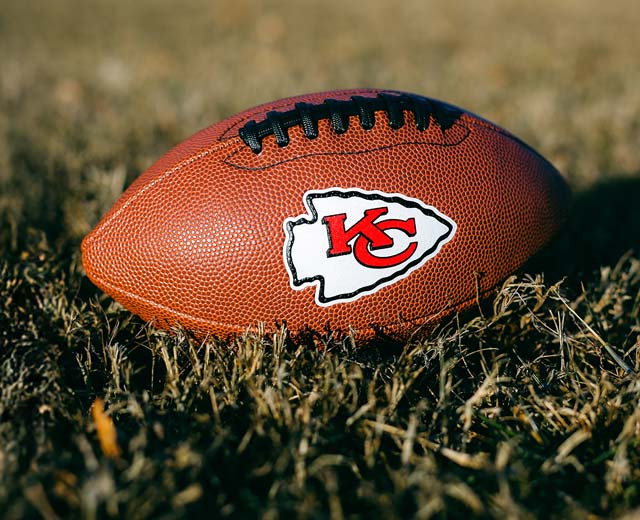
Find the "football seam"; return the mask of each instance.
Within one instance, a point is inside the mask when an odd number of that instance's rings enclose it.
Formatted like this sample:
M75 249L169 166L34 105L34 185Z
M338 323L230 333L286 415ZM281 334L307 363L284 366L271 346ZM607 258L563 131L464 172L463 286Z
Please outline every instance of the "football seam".
M536 149L518 137L507 130L470 113L465 111L465 112L470 118L470 124L477 127L479 129L483 129L491 131L510 140L511 141L522 146L547 164L559 175L564 178L550 161Z
M113 221L130 205L143 194L150 190L168 177L185 167L200 159L218 151L234 145L245 145L239 136L235 136L223 141L218 141L208 148L180 162L172 168L141 188L125 201L121 207L115 212L88 236L86 238L86 243L89 244L102 235L110 226ZM509 133L502 130L498 127L487 124L477 118L467 111L462 109L464 114L468 116L472 125L487 129L511 139L519 143L523 142L516 138ZM249 168L227 162L227 160L235 154L233 151L224 161L225 163L240 169L249 170L254 170L254 168ZM369 92L387 92L386 90L377 90L373 89ZM527 145L530 150L540 157L539 153ZM459 142L448 146L458 146ZM353 92L360 92L360 90L353 90ZM322 155L333 155L331 153ZM388 92L396 92L389 90ZM467 135L463 141L469 136Z
M200 323L205 327L212 325L230 329L236 332L246 331L250 325L243 326L201 318L177 310L112 284L106 282L98 276L93 276L94 280L104 287L121 293L131 299L165 311L170 314ZM356 328L349 324L349 328L362 331L376 332L377 328L388 328L394 331L399 327L412 327L426 325L439 316L444 317L450 314L468 309L472 303L478 300L477 294L456 303L450 303L440 310L425 316L413 319L407 318L404 323L370 324L364 327ZM502 283L498 282L481 293L480 298L486 297ZM292 334L304 329L307 325L299 327L295 330L289 329ZM156 318L149 320L142 320L153 325ZM254 323L267 323L263 320L255 319ZM340 328L335 331L346 331L347 329ZM114 301L119 303L117 299L110 295ZM287 322L285 317L282 322ZM211 334L218 337L218 334Z
M239 137L232 138L223 142L217 142L212 146L180 162L172 168L142 187L128 198L120 207L95 229L93 233L86 237L87 244L93 241L104 233L111 225L116 218L130 205L143 194L150 190L170 176L187 166L200 159L225 148L234 145L238 145L242 142Z
M240 145L244 146L244 144L239 136L235 136L223 141L218 141L208 148L182 161L166 172L151 181L133 194L111 215L95 229L93 233L86 237L86 244L90 243L101 236L118 216L139 197L156 186L170 176L187 166L200 159L218 151L234 145ZM224 163L242 170L248 170L265 169L263 168L248 168L228 162L228 159L234 156L239 150L234 150L224 159ZM325 154L316 154L319 155L348 155L356 153L364 153L371 150L364 150L360 152L336 152ZM468 134L460 141L451 145L443 144L439 146L456 146L468 138ZM429 144L427 143L417 142L416 144ZM390 148L397 145L389 145ZM464 128L466 125L459 125ZM413 144L411 143L400 143L403 144ZM290 159L294 160L298 157ZM286 161L281 161L279 164Z
M241 327L227 323L215 321L216 320L207 320L203 318L199 318L187 313L182 312L147 298L141 296L128 290L107 282L100 277L95 275L91 278L99 284L108 289L121 293L127 297L138 302L147 304L152 307L158 308L177 316L181 316L190 320L202 323L204 325L216 325L221 327L225 327L240 331L245 329ZM118 301L115 297L111 297L116 301ZM152 319L150 323L154 323Z
M465 125L456 123L455 125L467 130L467 132L462 139L454 143L434 143L426 141L409 141L359 150L349 151L323 152L318 152L298 155L282 160L260 166L253 167L245 166L231 161L242 152L242 148L232 151L228 156L224 158L223 163L241 170L250 171L255 171L266 170L286 163L305 158L323 156L341 156L360 155L377 151L390 149L403 146L435 146L444 148L448 148L458 146L468 138L470 133Z
M115 219L130 205L143 194L150 190L170 176L190 164L219 150L236 145L244 145L239 136L235 136L226 140L216 142L208 148L182 161L169 170L153 180L148 184L142 187L124 202L125 203L86 238L86 243L89 244L102 235L110 226ZM543 158L548 164L552 164L543 157L533 148L511 134L503 130L499 127L489 124L477 118L467 111L463 109L463 113L469 117L469 123L474 126L492 131L497 134L504 136L519 144L523 144L533 153L537 156ZM249 170L253 170L256 168L249 168L234 164L226 161L235 154L231 153L224 161L225 163L240 169ZM373 89L369 92L388 92L385 90L377 90ZM449 146L455 146L461 143L456 143ZM360 92L360 90L353 90L353 92ZM334 155L330 153L321 155ZM346 92L352 92L348 90Z

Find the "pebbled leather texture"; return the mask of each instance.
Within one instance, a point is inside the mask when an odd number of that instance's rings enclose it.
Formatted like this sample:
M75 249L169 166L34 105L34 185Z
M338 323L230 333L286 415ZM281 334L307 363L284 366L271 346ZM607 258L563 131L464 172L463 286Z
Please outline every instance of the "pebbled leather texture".
M369 337L379 330L403 338L418 326L474 304L477 294L487 293L548 242L567 218L570 194L565 181L547 160L502 129L465 111L446 131L434 122L423 132L416 128L410 112L403 127L391 130L385 111L375 112L376 125L365 131L354 115L345 134L336 135L327 119L318 121L318 137L310 141L299 127L289 128L289 145L277 147L273 134L264 138L262 153L255 155L238 136L238 131L248 120L260 121L268 112L292 110L297 102L320 103L327 99L349 99L352 95L375 96L382 90L368 89L309 94L262 105L202 130L166 154L132 184L82 244L83 262L89 279L131 311L161 327L183 326L199 335L212 334L220 336L240 333L262 321L268 331L285 321L293 334L305 329L355 331L356 336ZM305 214L304 194L311 190L327 190L331 188L354 189L405 195L432 206L457 223L456 233L432 259L406 277L354 301L321 307L314 301L315 287L293 290L283 258L284 220Z

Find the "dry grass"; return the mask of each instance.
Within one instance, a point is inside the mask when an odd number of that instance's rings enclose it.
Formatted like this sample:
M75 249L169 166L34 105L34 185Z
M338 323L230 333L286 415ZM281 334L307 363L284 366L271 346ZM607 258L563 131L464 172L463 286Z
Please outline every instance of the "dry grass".
M536 518L633 517L640 505L640 378L640 212L640 131L639 4L630 0L607 5L592 0L522 4L499 0L479 3L423 2L262 2L246 0L171 3L52 0L46 3L7 1L0 11L0 446L0 509L6 517L180 517L192 514L239 517L455 517ZM383 86L427 94L464 106L504 125L546 154L568 177L576 192L574 215L565 234L505 286L484 310L445 321L428 339L406 345L349 345L318 338L321 349L291 342L284 331L273 336L248 335L232 343L194 341L181 332L174 336L149 328L94 289L83 276L77 252L79 241L136 175L163 152L199 128L259 102L303 92L357 85Z

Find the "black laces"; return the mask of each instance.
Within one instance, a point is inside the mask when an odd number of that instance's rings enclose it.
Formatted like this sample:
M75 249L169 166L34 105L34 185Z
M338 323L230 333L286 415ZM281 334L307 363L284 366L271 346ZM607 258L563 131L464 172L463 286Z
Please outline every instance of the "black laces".
M264 120L259 123L253 120L246 123L239 131L239 135L246 145L257 155L262 149L262 140L269 135L274 135L278 146L283 147L289 144L288 128L301 125L306 138L313 139L318 136L318 122L321 118L330 120L332 128L338 135L348 131L350 116L358 116L362 129L371 130L376 123L375 112L384 111L388 116L390 128L398 129L405 125L405 112L411 112L414 116L416 128L422 132L429 127L431 115L442 129L448 129L460 115L459 111L447 105L417 95L380 93L375 97L352 96L349 100L327 99L321 104L296 103L295 108L286 112L269 111Z

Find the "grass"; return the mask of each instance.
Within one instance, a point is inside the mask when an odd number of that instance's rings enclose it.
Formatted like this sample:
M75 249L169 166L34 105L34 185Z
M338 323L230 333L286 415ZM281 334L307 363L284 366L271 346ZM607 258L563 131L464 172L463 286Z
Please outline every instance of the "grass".
M479 3L418 2L312 3L250 1L173 3L54 0L44 3L8 1L0 12L0 511L4 517L167 518L201 515L232 517L538 518L633 518L640 508L640 378L640 172L639 7L631 0L605 5L595 0L517 4L501 0ZM78 254L78 243L133 179L166 150L200 128L257 103L297 93L360 85L384 86L431 95L468 108L507 127L538 149L565 173L575 191L573 215L564 234L503 286L483 307L443 322L428 338L405 345L351 345L320 336L298 345L283 331L273 335L248 334L232 343L194 341L182 330L173 335L150 328L94 288L84 277Z

